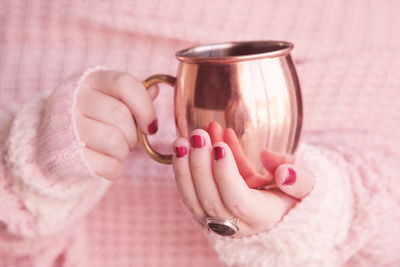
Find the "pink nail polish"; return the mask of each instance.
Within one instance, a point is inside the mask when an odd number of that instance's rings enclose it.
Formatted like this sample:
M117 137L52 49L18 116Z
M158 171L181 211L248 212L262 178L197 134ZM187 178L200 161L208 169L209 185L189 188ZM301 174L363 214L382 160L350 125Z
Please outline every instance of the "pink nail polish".
M180 147L175 147L175 150L177 158L181 158L185 156L187 153L187 147L185 146L178 146Z
M205 143L205 139L200 135L193 135L191 138L191 143L194 148L200 148L204 147Z
M158 130L158 122L156 118L155 120L148 125L148 132L151 134L155 134Z
M214 159L216 160L220 160L220 159L224 158L225 154L225 151L223 147L222 147L217 146L213 148L214 155Z
M286 177L284 183L283 181L283 185L292 185L296 182L297 178L297 174L295 170L291 168L288 168L287 176Z

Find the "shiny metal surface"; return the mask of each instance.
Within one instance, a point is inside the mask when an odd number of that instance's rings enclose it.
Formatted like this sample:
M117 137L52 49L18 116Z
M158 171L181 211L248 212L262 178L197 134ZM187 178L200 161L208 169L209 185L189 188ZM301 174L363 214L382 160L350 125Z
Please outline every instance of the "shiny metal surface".
M244 41L240 42L218 43L197 46L181 50L176 53L176 56L180 61L196 63L213 63L222 62L220 63L235 62L256 59L277 57L289 54L293 48L293 44L283 41Z
M176 126L180 135L187 138L192 130L199 128L206 128L211 121L216 121L224 128L231 128L236 133L244 153L255 169L261 173L266 173L265 169L260 158L261 153L266 151L278 156L284 161L292 159L299 143L301 133L303 114L300 86L290 52L293 47L291 43L280 41L252 41L250 42L237 42L199 46L179 51L176 56L180 61L176 77L175 92L175 112Z

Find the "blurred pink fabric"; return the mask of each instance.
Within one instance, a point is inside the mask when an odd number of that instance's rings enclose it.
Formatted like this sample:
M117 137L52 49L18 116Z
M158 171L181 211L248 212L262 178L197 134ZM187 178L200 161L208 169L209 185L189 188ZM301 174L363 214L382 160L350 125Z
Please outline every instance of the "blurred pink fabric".
M400 94L400 38L398 34L399 1L227 1L186 1L182 0L140 1L30 1L14 0L0 2L0 266L32 266L37 267L60 266L221 266L227 265L247 266L400 266L400 191L398 185L400 174ZM191 218L181 201L176 188L171 167L159 165L151 160L137 147L126 161L125 175L122 180L112 184L97 176L89 169L83 156L72 114L79 81L100 66L129 72L141 80L154 73L175 74L177 62L173 55L177 50L197 44L223 41L260 39L288 40L296 44L293 52L301 82L305 109L304 142L300 149L298 162L314 170L317 177L315 189L270 232L242 239L221 238L203 231ZM163 87L157 101L160 131L152 141L167 149L174 138L171 88Z

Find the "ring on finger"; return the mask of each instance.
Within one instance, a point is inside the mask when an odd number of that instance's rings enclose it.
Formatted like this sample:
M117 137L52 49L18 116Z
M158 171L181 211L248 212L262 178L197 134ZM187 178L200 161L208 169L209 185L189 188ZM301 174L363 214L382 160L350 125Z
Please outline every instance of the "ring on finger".
M233 235L239 231L239 228L237 224L239 222L239 218L237 217L234 218L230 220L225 219L216 217L208 217L207 216L206 221L208 228L217 234L224 236L229 236Z

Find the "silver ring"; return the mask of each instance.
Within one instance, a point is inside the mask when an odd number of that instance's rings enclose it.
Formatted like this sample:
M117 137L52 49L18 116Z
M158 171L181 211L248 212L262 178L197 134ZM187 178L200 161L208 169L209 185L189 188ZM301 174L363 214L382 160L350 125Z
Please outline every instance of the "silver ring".
M218 234L224 236L229 236L233 235L240 230L237 224L239 222L239 218L236 217L230 220L214 217L208 217L206 218L206 222L207 224L209 229Z

